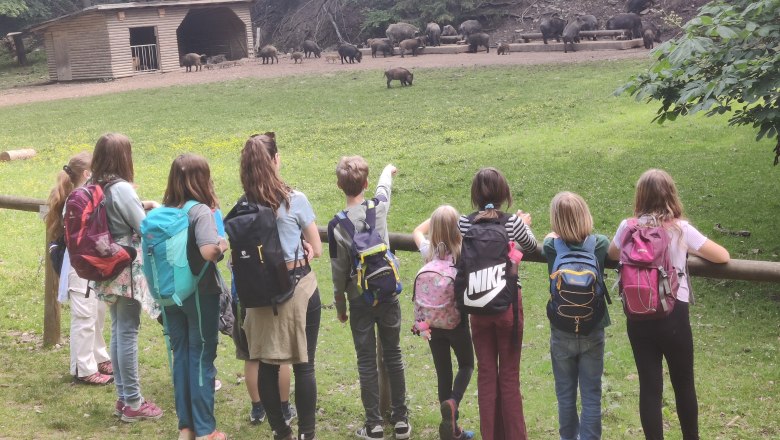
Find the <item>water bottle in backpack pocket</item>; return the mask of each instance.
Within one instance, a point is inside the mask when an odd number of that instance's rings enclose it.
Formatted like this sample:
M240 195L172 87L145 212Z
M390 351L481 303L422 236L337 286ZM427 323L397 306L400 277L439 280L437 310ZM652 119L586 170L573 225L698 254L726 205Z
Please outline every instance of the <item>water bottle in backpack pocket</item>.
M680 276L685 274L672 265L669 247L671 238L668 231L663 227L647 223L641 224L634 218L629 220L621 243L618 269L620 294L627 318L633 320L644 320L661 319L672 313L675 305Z
M595 254L596 242L596 236L590 234L583 243L582 250L572 250L561 238L554 238L556 256L550 276L550 299L547 305L547 315L552 325L558 329L572 333L587 335L600 323L604 316L606 309L606 302L610 301L603 279L603 270L600 266Z

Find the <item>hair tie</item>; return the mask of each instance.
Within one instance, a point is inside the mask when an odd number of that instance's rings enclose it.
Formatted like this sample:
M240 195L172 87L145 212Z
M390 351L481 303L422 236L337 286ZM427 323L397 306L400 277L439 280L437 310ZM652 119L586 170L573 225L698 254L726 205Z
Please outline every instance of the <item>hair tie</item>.
M68 174L72 174L72 169L68 165L64 165L62 169Z
M484 209L486 210L491 209L495 209L494 205L491 203L489 203L485 205Z

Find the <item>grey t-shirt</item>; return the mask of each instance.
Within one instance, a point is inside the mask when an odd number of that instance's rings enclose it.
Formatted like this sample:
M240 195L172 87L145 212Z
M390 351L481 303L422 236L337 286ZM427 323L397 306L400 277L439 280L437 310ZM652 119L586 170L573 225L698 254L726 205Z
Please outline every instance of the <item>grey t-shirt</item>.
M211 244L218 245L219 239L214 214L210 208L203 204L199 204L192 207L188 213L190 228L187 249L187 255L191 270L195 275L199 274L206 262L201 255L199 248L202 246ZM217 279L216 268L216 264L210 264L199 283L199 294L220 294L221 292Z
M315 220L315 215L312 207L305 194L294 189L290 194L289 209L283 204L278 208L276 221L278 233L286 262L291 262L303 258L303 250L301 247L301 232Z

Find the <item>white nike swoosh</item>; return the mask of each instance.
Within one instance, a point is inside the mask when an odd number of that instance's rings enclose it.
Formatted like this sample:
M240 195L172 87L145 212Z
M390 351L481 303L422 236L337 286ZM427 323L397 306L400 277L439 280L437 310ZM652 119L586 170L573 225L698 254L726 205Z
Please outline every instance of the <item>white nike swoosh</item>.
M505 288L506 284L506 280L502 280L500 284L484 295L477 299L472 299L469 295L464 292L464 306L481 308L488 304L491 301Z

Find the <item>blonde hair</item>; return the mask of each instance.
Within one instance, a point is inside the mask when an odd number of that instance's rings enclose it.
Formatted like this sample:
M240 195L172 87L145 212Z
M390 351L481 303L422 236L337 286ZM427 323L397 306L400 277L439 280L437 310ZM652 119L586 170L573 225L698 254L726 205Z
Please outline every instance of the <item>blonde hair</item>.
M337 182L338 187L343 190L346 195L352 197L358 196L365 188L369 173L369 169L368 164L364 158L360 156L346 156L341 158L336 168Z
M679 197L675 183L671 176L665 170L655 169L650 169L642 174L636 184L634 214L637 218L646 215L653 216L659 224L668 224L675 220L684 218L682 203Z
M90 169L92 158L92 153L84 151L73 156L57 175L57 182L50 192L47 202L49 210L45 218L47 237L55 239L63 235L63 226L62 211L68 196L82 181L84 172Z
M567 243L581 243L592 233L593 227L593 220L587 204L583 198L577 194L565 191L555 195L550 204L550 217L552 230L562 239Z
M460 255L461 249L462 237L458 227L459 213L455 208L449 205L440 205L432 214L430 220L430 246L427 255L424 256L427 263L435 258L440 259L445 259L448 253L452 256L453 261L457 261Z

